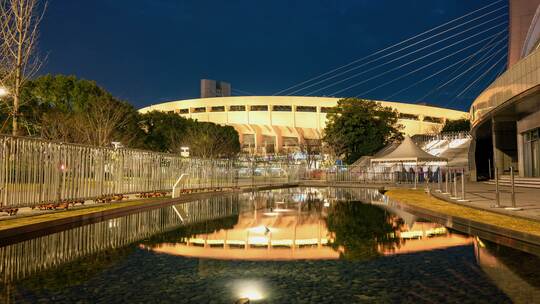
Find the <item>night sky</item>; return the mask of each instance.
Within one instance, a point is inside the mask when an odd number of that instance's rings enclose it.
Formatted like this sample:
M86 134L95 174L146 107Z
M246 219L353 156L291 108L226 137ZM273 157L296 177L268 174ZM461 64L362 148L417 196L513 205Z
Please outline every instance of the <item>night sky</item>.
M490 0L347 0L216 0L51 0L41 27L40 53L47 54L47 62L39 73L70 74L95 81L118 97L140 107L165 101L199 97L199 79L208 78L231 82L236 94L271 95L283 89L372 53L494 2ZM453 108L467 109L474 98L504 67L504 51L493 55L493 61L486 63L488 67L500 57L501 63L460 97L455 96L481 73L472 74L480 65L465 73L454 82L425 97L430 91L474 64L478 58L466 61L429 80L396 94L400 90L483 48L487 54L506 47L505 42L491 48L485 47L490 39L479 45L421 71L360 96L375 99L384 99L393 94L392 100L415 103L421 101ZM470 24L489 23L411 56L409 61L486 29L485 33L407 67L339 93L338 96L356 96L491 35L505 29L505 25L489 30L507 19L502 17L508 10L505 9ZM327 95L391 69L405 62L401 60L318 92L313 95ZM376 65L376 63L294 94L307 95L312 91ZM481 12L506 6L507 2L501 2ZM497 36L497 42L505 36ZM502 18L488 22L498 16Z

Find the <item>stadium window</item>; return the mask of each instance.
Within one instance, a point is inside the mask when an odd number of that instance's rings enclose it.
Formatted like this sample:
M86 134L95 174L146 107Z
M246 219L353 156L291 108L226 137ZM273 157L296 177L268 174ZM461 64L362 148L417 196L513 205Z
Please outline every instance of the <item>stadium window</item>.
M223 112L225 111L225 107L223 106L214 106L212 107L211 108L211 112Z
M272 108L273 111L284 112L291 112L292 110L292 106L284 105L274 105Z
M427 122L438 123L442 123L443 121L443 119L441 118L429 116L424 116L424 121Z
M399 113L399 118L402 119L413 120L417 120L419 119L417 115L404 113Z
M330 113L332 112L334 108L332 107L321 107L321 113Z
M246 111L246 107L243 105L233 105L229 107L229 111Z
M315 106L297 106L296 109L297 112L316 112L317 110Z
M250 107L250 111L268 111L268 106L266 105L255 105Z
M206 112L206 107L195 107L197 108L193 108L193 113L201 113Z

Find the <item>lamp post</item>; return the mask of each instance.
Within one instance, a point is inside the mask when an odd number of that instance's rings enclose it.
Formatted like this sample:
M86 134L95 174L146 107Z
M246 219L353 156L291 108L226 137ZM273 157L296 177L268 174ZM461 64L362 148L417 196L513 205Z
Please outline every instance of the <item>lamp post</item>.
M5 88L6 87L0 86L0 98L4 97L8 95L9 95L9 91Z

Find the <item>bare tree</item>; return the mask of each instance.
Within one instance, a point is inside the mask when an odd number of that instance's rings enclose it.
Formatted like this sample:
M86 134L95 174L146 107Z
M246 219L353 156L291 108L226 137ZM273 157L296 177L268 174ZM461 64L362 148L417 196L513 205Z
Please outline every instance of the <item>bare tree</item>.
M110 98L103 98L94 100L89 103L86 110L82 112L70 113L63 113L59 111L53 111L44 114L41 118L41 136L44 138L66 142L72 142L98 146L109 146L112 141L119 141L128 146L135 135L122 131L130 122L130 109L128 105Z
M305 154L306 160L306 164L308 169L311 169L317 156L321 154L322 152L322 141L317 139L304 139L304 141L300 142L299 147L300 151L304 154Z
M39 0L0 0L0 84L8 90L9 94L8 103L10 115L12 119L12 129L13 135L19 135L19 121L21 101L21 91L26 81L34 76L40 67L42 62L37 54L37 46L39 33L38 28L43 16L46 6L46 2L42 7Z
M203 122L191 127L186 133L183 139L179 144L183 146L188 146L192 155L197 157L206 158L233 157L239 152L240 148L236 131L232 127L222 126L207 122Z
M129 122L130 107L127 105L109 98L103 98L90 103L88 109L82 113L77 113L74 118L73 126L76 132L76 136L75 141L77 142L100 146L106 146L110 145L112 141L120 141L127 146L132 139L131 135L123 134L118 134L118 131L125 127Z

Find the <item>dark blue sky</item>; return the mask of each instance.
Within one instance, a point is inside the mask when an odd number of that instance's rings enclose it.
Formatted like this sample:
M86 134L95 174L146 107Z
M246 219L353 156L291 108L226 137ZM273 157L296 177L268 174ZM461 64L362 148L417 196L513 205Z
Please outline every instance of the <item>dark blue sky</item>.
M139 107L159 102L199 96L199 78L219 79L231 82L234 88L260 95L268 95L383 48L493 2L489 0L387 0L216 0L51 0L42 25L40 52L48 54L48 60L40 73L63 73L94 80L117 96ZM465 109L484 84L480 81L469 95L453 100L459 90L443 89L429 96L425 102ZM423 74L415 73L403 80L374 91L365 97L381 99L440 69L435 65ZM438 77L393 96L394 100L415 102L444 80ZM386 77L340 94L353 96L391 79ZM319 95L328 94L346 86L336 86L334 90L321 91ZM352 79L352 84L366 78ZM482 27L470 33L481 31Z

